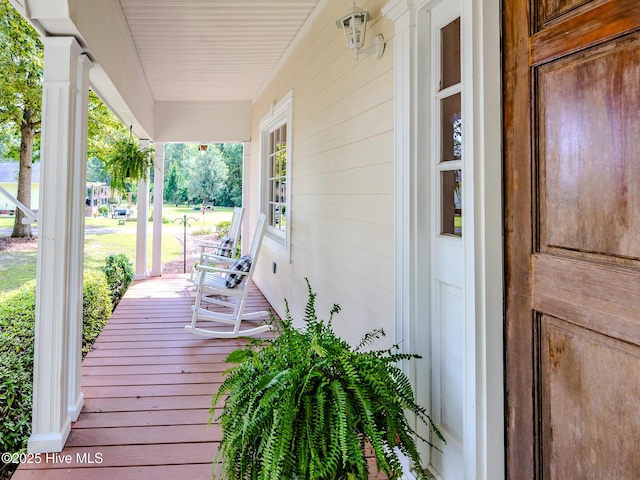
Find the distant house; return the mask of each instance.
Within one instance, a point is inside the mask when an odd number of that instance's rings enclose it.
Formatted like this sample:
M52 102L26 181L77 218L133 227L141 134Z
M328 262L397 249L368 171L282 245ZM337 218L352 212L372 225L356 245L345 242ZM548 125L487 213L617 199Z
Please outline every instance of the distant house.
M101 205L108 205L111 194L111 186L98 182L87 182L86 187L85 211L85 215L89 217L95 215Z
M91 216L96 213L99 206L104 204L108 204L108 200L112 194L109 186L98 182L87 182L87 196L85 201L86 209L86 215ZM12 196L17 197L19 166L19 162L0 162L0 186L4 187ZM37 212L39 204L40 176L40 162L32 163L32 176L31 209ZM11 201L0 194L0 213L14 210L15 208Z
M0 186L4 187L12 196L17 197L18 182L19 166L18 162L5 161L0 163ZM37 212L39 203L40 173L40 163L37 162L32 164L32 176L31 209ZM14 210L15 206L5 196L0 194L0 211Z

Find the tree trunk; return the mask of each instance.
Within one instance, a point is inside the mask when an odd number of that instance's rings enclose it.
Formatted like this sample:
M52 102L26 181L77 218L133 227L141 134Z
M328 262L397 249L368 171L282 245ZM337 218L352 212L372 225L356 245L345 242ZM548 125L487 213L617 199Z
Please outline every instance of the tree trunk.
M23 115L23 120L21 128L20 163L18 181L17 199L28 208L31 208L31 196L32 164L33 160L32 156L34 139L36 134L35 126L32 121L33 112L29 111L25 111ZM33 236L31 225L22 223L22 219L26 217L22 211L16 207L15 214L15 222L11 237L29 237Z

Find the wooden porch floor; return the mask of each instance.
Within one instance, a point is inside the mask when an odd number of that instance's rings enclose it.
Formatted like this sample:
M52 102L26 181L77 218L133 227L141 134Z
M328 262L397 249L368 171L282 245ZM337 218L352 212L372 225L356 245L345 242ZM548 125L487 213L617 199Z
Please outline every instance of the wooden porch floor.
M193 288L185 274L152 278L132 284L82 364L82 390L85 396L83 409L77 422L74 423L63 453L35 456L32 463L22 463L11 480L37 479L42 480L143 480L210 479L212 475L212 460L222 435L219 425L207 426L212 393L216 390L228 365L224 363L225 356L246 342L238 339L209 339L186 332L183 327L190 323L194 296ZM270 310L271 306L254 284L251 291L246 311ZM370 459L372 478L387 478L382 473L376 474L375 463Z
M34 479L111 480L144 480L209 479L212 474L212 460L222 433L219 426L214 424L207 428L211 398L228 366L223 362L227 354L244 343L240 339L210 339L187 333L183 328L190 320L194 297L192 284L182 275L159 277L133 283L82 364L82 390L85 396L84 407L78 420L74 423L65 448L60 454L39 455L40 463L21 464L12 480ZM265 310L272 308L254 285L246 311Z

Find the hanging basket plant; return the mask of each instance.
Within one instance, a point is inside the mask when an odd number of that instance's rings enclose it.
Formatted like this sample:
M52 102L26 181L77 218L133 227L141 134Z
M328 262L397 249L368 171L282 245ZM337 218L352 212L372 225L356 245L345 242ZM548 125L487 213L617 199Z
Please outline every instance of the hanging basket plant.
M122 137L114 140L110 152L105 161L105 168L111 179L110 183L112 188L122 192L127 192L127 185L134 184L140 180L147 180L150 168L154 166L154 161L149 148L141 148L137 140L131 133L128 137Z
M380 329L367 334L358 347L354 348L335 334L332 328L332 316L340 310L335 304L326 322L318 318L315 311L315 294L307 281L309 299L306 305L303 330L295 328L287 305L285 318L277 322L271 318L277 333L276 338L248 340L248 345L230 354L226 362L237 364L226 372L226 378L212 398L211 421L219 421L222 429L222 439L214 461L214 479L236 480L247 479L351 480L369 478L371 463L393 480L404 478L400 454L410 458L415 466L417 478L429 478L422 470L416 441L431 442L418 434L404 413L410 412L444 443L444 438L425 410L416 403L410 382L397 363L419 357L415 355L399 353L396 349L370 350L371 344L385 333Z

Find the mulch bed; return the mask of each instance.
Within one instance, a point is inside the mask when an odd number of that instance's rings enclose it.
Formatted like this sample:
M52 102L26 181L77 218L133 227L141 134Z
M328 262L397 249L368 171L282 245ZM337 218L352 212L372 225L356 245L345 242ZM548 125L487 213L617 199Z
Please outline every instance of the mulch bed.
M5 251L12 252L10 251L28 250L37 249L37 237L26 237L20 238L6 237L0 236L0 251Z

